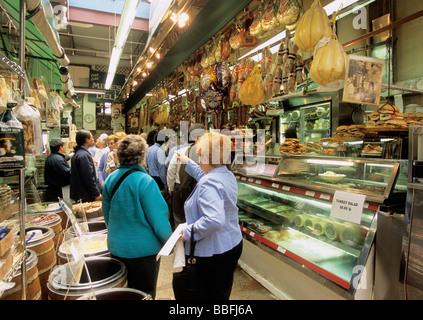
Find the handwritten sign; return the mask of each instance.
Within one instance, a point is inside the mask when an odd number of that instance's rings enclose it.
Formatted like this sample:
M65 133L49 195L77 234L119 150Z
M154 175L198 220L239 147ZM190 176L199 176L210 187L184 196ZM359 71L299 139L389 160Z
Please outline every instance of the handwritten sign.
M365 195L355 194L346 192L336 191L333 199L331 213L331 217L355 223L360 224L365 199Z

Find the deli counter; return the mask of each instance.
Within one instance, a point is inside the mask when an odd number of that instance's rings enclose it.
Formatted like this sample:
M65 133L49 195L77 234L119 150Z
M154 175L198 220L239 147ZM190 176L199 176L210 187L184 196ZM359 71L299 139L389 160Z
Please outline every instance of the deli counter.
M365 158L340 158L310 155L287 155L239 156L234 159L232 169L238 181L238 194L239 220L244 239L244 250L240 260L240 265L266 287L282 299L370 299L372 294L374 265L374 244L378 210L389 210L397 204L404 204L407 188L407 160L384 160ZM333 207L333 198L343 194L362 200L362 209L350 219L340 219ZM346 210L352 210L345 205Z

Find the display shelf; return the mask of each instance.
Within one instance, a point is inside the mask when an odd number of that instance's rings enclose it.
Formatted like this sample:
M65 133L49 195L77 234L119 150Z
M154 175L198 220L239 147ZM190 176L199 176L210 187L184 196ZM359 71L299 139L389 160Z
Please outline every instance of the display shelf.
M342 278L336 276L330 272L309 261L294 253L271 241L267 239L253 231L245 227L240 226L242 232L247 235L259 241L272 249L285 256L293 260L315 272L325 277L331 281L337 284L343 288L348 290L350 287L350 283Z

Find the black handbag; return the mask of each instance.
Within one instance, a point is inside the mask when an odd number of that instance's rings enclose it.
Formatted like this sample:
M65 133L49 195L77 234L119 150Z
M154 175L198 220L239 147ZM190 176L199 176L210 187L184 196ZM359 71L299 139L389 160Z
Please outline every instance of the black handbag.
M198 290L199 282L198 269L196 264L197 262L194 256L195 243L194 238L194 230L192 226L191 230L190 251L190 255L186 260L186 264L182 271L173 273L172 285L175 297L175 300L193 300L198 299Z

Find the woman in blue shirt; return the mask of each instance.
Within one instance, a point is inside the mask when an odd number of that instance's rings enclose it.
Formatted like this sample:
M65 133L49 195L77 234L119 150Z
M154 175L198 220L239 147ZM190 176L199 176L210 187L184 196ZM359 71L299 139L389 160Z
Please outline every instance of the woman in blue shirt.
M117 152L119 167L106 178L103 188L103 200L102 205L104 218L108 231L108 248L112 256L122 261L128 269L128 287L140 290L150 294L155 297L156 287L160 261L156 261L156 255L172 233L170 224L168 220L168 207L155 181L140 165L144 162L148 147L143 137L136 135L128 135L118 142ZM137 170L127 176L113 194L114 187L122 176L131 169Z
M184 207L186 216L187 226L183 233L182 240L185 240L185 253L188 258L190 251L190 242L192 229L194 232L196 267L200 275L197 282L195 298L202 299L228 300L231 292L233 280L233 275L242 251L242 236L238 221L238 214L237 199L238 189L236 179L232 172L227 168L226 164L230 163L231 142L228 136L213 132L201 136L196 144L199 165L185 156L177 153L181 162L187 164L185 170L198 181L197 185L186 201Z

